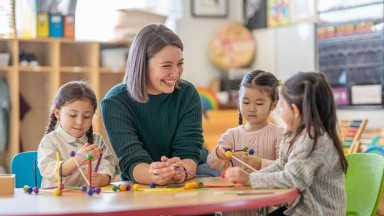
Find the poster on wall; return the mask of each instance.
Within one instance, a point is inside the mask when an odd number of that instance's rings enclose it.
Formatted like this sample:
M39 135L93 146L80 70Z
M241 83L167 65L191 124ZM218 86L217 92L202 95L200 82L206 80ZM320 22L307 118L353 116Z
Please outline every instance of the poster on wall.
M267 28L267 0L244 0L244 6L243 10L244 16L244 25L249 29Z
M267 7L267 19L268 27L275 27L281 25L286 25L290 23L290 0L268 0Z

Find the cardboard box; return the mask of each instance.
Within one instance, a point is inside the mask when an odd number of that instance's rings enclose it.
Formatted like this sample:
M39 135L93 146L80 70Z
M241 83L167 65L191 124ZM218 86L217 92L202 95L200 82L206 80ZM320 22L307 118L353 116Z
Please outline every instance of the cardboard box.
M15 180L15 175L13 174L0 174L0 195L12 195L14 194Z
M147 10L139 9L122 9L118 10L117 9L116 23L114 26L114 33L115 31L114 39L122 39L131 38L135 36L139 31L143 27L148 24L153 23L159 23L164 24L166 20L166 16L158 13Z

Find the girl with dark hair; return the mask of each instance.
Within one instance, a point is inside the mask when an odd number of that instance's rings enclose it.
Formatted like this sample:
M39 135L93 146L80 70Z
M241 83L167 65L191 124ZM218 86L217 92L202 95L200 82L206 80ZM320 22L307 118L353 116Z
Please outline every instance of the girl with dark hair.
M61 166L62 181L69 186L87 186L86 181L77 169L79 168L85 171L87 166L82 165L88 159L83 156L89 154L93 156L93 160L97 160L101 154L102 156L97 171L94 169L97 163L92 163L93 165L91 177L93 186L103 186L108 184L114 178L115 172L115 168L114 157L108 149L101 136L93 132L92 121L94 115L97 107L97 102L95 94L88 84L82 81L72 81L61 86L57 93L53 104L51 108L50 119L46 132L38 147L38 164L42 177L42 188L57 186L57 169ZM70 152L73 151L77 152L76 157L71 157ZM58 152L61 160L57 161L56 153ZM58 161L60 166L56 166Z
M216 148L212 150L208 157L207 163L213 170L222 169L228 166L229 161L236 166L243 167L240 163L225 156L226 150L236 151L240 151L244 149L254 149L255 155L245 156L240 158L254 168L259 169L267 166L271 164L276 160L278 155L280 142L283 134L283 130L274 125L269 122L269 115L276 107L278 100L277 90L279 85L277 78L271 73L260 70L256 70L247 73L242 80L239 91L239 127L228 129L220 138ZM247 121L243 126L243 117Z
M347 167L347 162L342 150L342 145L337 131L337 124L336 109L332 91L324 75L320 73L310 72L301 72L288 79L284 84L280 93L280 98L282 109L282 117L287 126L285 135L280 147L279 157L275 163L261 170L249 174L238 168L228 168L224 174L229 181L252 186L252 188L297 188L301 193L294 202L269 214L272 215L345 215L346 203L344 180Z

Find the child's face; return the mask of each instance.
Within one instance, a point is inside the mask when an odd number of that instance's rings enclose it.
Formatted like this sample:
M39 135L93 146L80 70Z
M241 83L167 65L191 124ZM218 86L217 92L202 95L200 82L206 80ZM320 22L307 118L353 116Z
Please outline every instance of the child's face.
M148 78L147 83L148 87L147 90L148 94L157 95L163 93L173 93L176 83L179 79L181 74L183 71L183 54L181 49L175 46L169 45L161 50L157 53L149 60L148 65Z
M55 109L54 113L55 113L56 118L60 119L60 124L63 129L69 134L74 137L80 137L84 135L89 129L92 123L92 119L94 114L93 107L89 100L76 100L76 101L66 104L60 109Z
M260 127L264 127L268 122L268 117L271 111L275 108L275 104L273 103L269 93L259 88L254 88L242 87L241 96L240 94L239 103L240 111L243 117L251 127L256 129L260 129Z
M287 132L291 132L297 129L299 121L295 115L295 113L294 109L297 109L290 104L288 104L288 103L280 93L279 101L281 109L281 115L286 125L286 130Z

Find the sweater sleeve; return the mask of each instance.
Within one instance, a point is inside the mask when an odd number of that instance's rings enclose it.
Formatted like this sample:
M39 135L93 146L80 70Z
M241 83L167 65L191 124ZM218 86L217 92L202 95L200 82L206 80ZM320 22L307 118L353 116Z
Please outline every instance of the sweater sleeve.
M224 148L228 148L233 149L234 147L233 129L228 129L226 132L221 135L216 146L213 151L212 150L208 156L207 162L208 164L211 168L216 170L223 169L225 165L225 161L219 158L216 153L216 149L220 147Z
M153 161L147 151L143 148L143 144L138 138L137 132L134 126L134 115L128 104L125 100L129 100L122 97L126 95L113 95L112 93L104 98L101 103L101 110L103 121L105 127L112 146L118 158L123 180L134 180L133 175L133 170L136 165L140 163L151 163Z
M182 87L185 88L185 92L182 96L178 121L178 126L176 130L175 136L172 147L172 156L176 156L182 159L193 159L198 165L200 157L202 153L203 144L202 125L202 108L199 95L195 88L191 84Z
M306 189L312 184L315 174L320 166L322 166L322 161L326 153L321 150L312 150L313 144L313 140L309 139L306 135L304 139L299 139L295 144L292 151L289 155L287 162L284 165L280 164L281 156L279 160L275 162L277 163L258 172L250 173L250 179L252 188L282 188L297 187L301 191ZM275 169L280 165L281 170ZM324 145L324 143L316 143L319 145Z
M275 129L276 133L274 145L275 151L275 159L277 159L279 154L280 146L283 135L283 129L279 128L277 128ZM261 167L262 169L269 166L275 162L277 160L272 160L264 159L264 157L261 161Z

